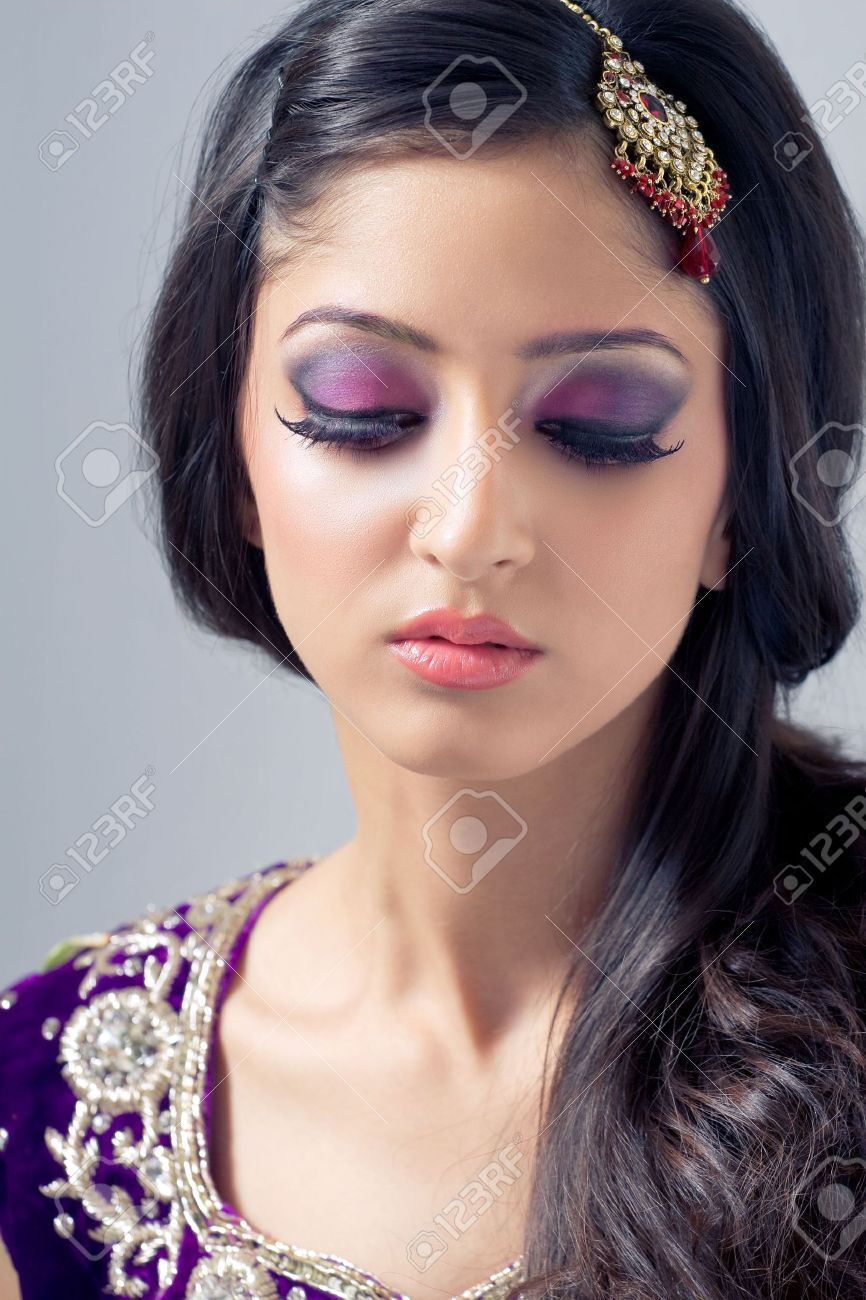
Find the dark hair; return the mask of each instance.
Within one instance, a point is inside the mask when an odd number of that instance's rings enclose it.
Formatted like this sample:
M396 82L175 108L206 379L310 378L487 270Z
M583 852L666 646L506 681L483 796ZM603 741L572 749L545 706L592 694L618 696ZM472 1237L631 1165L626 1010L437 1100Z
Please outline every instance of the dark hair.
M586 933L557 1007L571 1015L545 1093L524 1250L531 1278L519 1292L586 1300L866 1297L863 1245L833 1254L816 1189L866 1160L866 889L866 765L790 722L790 691L843 646L859 615L860 587L838 516L841 490L819 453L858 454L851 430L864 421L864 247L854 214L797 90L764 33L730 0L600 0L589 9L697 119L730 180L734 200L714 233L724 260L705 291L721 313L728 335L732 571L722 589L703 593L671 661L622 855L612 866L609 894ZM258 290L270 268L264 236L269 224L315 238L315 202L366 161L443 147L423 123L422 93L464 51L496 59L529 93L490 139L498 150L542 138L611 136L594 105L601 44L583 21L557 0L309 0L230 76L207 123L191 199L145 336L138 427L157 454L161 540L177 595L202 626L264 648L300 676L314 680L286 638L271 598L262 553L242 536L238 506L249 489L234 427ZM490 61L472 67L491 104L510 103L515 88ZM455 141L469 128L447 112L447 83L433 103ZM808 156L794 168L781 145L792 132Z

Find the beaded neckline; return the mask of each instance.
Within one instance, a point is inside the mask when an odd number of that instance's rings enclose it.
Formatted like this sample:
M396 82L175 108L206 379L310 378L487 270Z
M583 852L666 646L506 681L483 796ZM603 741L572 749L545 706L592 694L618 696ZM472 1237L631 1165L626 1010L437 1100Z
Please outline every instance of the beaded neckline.
M215 1043L217 1018L230 977L262 907L282 887L289 884L320 859L314 857L283 862L253 878L240 899L224 912L206 941L195 948L179 1014L181 1022L181 1050L177 1053L173 1085L172 1136L178 1159L178 1194L186 1217L207 1249L215 1254L226 1249L254 1259L256 1267L308 1283L345 1300L412 1300L409 1296L388 1288L381 1280L342 1257L316 1252L271 1238L254 1228L238 1211L221 1200L213 1181L208 1154L208 1110L205 1094ZM524 1278L522 1256L461 1293L453 1300L501 1300L511 1286Z

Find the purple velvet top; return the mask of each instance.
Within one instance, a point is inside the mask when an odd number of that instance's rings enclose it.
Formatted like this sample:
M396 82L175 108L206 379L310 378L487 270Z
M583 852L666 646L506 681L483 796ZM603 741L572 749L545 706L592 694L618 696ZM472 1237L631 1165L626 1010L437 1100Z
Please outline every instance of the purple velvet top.
M274 863L164 910L151 906L144 915L101 934L74 936L36 972L24 976L0 994L0 1234L19 1276L23 1300L88 1300L115 1294L153 1300L247 1300L407 1300L353 1263L267 1238L221 1198L212 1181L209 1158L215 1027L230 978L256 920L268 900L318 859ZM473 1300L494 1300L514 1278L513 1264L463 1294Z

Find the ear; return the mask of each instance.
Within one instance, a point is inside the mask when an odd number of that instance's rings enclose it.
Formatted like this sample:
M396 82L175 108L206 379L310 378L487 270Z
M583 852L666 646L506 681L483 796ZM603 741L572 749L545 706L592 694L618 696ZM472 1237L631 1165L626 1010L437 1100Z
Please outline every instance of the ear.
M244 493L240 507L241 526L243 534L248 543L263 550L263 544L259 517L256 505L251 492L248 488Z
M729 529L732 512L727 493L715 520L705 549L700 576L700 584L707 589L723 590L726 584L726 576L730 568L730 546Z

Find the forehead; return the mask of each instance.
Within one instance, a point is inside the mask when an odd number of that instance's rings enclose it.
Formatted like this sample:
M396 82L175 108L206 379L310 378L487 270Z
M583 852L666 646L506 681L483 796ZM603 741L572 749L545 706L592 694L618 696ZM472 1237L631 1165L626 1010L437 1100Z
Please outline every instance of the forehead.
M411 321L456 352L513 352L519 340L557 328L648 327L672 336L684 351L719 358L723 344L721 322L704 286L673 268L679 243L677 234L639 197L632 194L610 168L610 145L589 133L577 146L535 142L486 156L414 155L364 165L335 187L308 217L313 242L294 246L272 227L266 244L275 268L262 290L276 326L321 303L339 303Z

